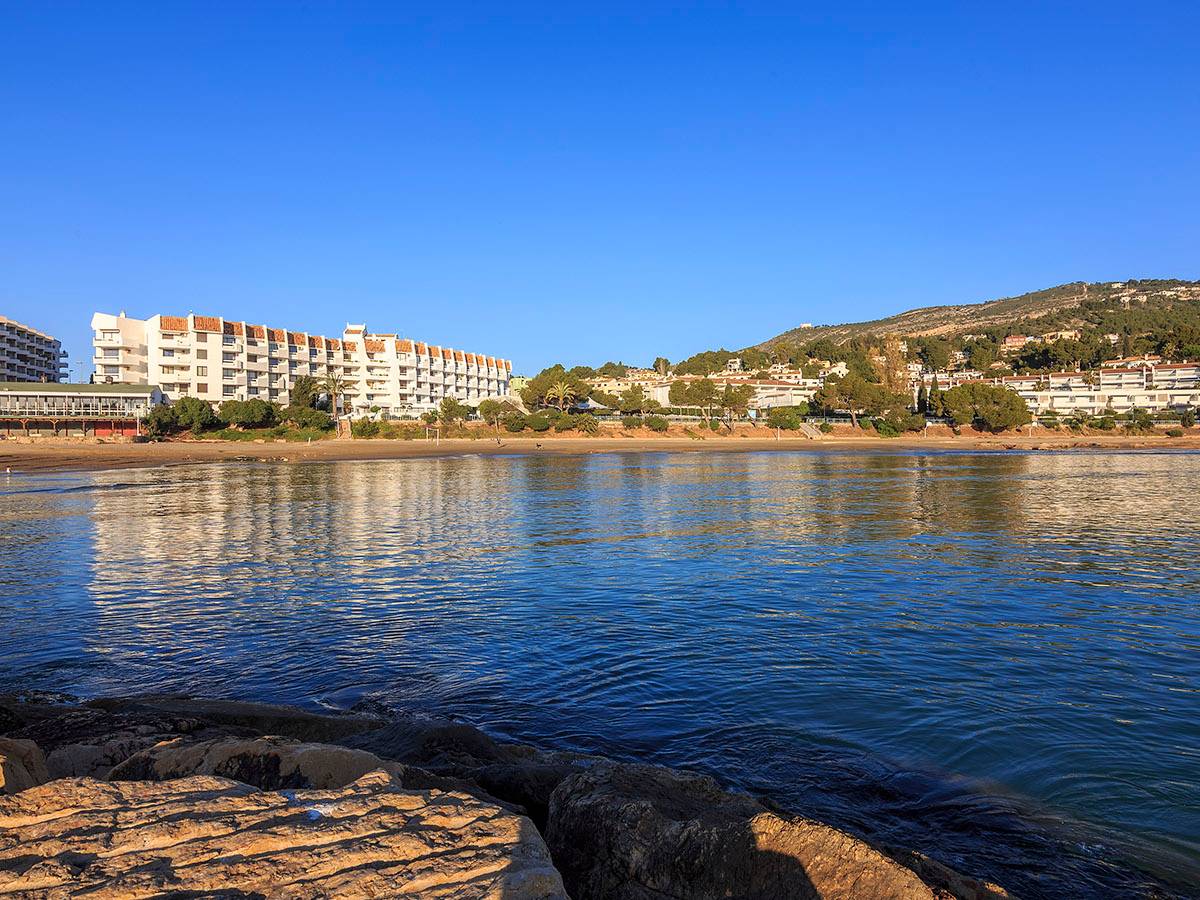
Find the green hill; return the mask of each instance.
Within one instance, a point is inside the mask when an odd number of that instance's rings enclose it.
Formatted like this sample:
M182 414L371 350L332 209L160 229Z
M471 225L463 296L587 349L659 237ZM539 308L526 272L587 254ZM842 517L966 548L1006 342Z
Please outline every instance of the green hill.
M1186 303L1189 319L1200 299L1200 282L1177 280L1132 280L1127 282L1073 283L1006 298L971 304L936 306L915 309L874 321L791 329L756 346L763 350L780 344L805 345L824 338L839 343L855 338L866 338L894 334L904 336L939 336L951 338L973 333L1039 333L1052 330L1072 328L1120 331L1128 327L1138 330L1140 318L1151 329L1161 317L1173 318L1170 311Z

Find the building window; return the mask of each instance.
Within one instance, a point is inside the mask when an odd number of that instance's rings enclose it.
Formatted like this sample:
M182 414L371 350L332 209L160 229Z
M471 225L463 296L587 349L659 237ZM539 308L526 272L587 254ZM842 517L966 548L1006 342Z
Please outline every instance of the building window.
M226 368L222 370L222 374L223 378L227 379L231 379L235 377L236 373L234 369Z
M163 357L174 357L174 349L162 349L161 352Z
M229 385L224 385L223 388L223 396L228 397L234 397L236 388L235 386Z
M196 359L207 359L207 349L196 349Z
M194 335L195 341L199 343L207 343L207 333L201 332L196 332Z
M208 387L207 383L198 383L196 386L197 393L208 393Z
M195 374L200 377L204 377L207 376L207 366L197 366L195 370Z

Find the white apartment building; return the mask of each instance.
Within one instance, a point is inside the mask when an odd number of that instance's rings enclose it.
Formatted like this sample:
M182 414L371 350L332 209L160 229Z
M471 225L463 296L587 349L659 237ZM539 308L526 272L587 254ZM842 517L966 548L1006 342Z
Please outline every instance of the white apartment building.
M95 381L105 383L157 384L168 399L192 396L212 401L260 399L287 405L294 380L305 375L319 380L332 373L341 377L346 385L345 399L352 414L363 415L376 410L385 415L406 416L434 409L447 397L474 404L484 398L508 396L512 361L422 343L390 334L368 334L365 325L348 325L339 339L206 316L156 315L144 320L96 312L92 319Z
M1104 368L1088 372L1067 372L986 379L989 383L1002 385L1018 393L1026 402L1031 412L1039 415L1053 411L1062 417L1078 411L1094 416L1110 409L1120 414L1136 409L1154 412L1200 408L1200 363L1149 365L1133 368Z
M66 354L62 349L60 341L37 330L0 315L0 382L59 382L63 380Z

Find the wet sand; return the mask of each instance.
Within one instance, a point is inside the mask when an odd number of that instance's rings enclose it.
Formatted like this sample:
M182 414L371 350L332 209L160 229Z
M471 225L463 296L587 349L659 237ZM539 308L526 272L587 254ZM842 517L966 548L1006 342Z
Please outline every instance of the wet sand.
M444 439L437 443L425 440L324 440L312 443L202 440L153 443L104 442L70 439L0 440L0 475L8 468L15 473L173 466L230 461L271 461L297 463L348 460L377 460L478 455L614 453L618 452L743 452L846 449L887 451L925 449L932 451L977 450L983 451L1099 449L1200 450L1200 429L1182 438L1101 434L1078 435L1047 432L1034 436L1009 434L915 435L886 439L870 435L859 436L835 434L812 440L796 434L775 434L759 428L758 434L648 437L636 436L515 436Z

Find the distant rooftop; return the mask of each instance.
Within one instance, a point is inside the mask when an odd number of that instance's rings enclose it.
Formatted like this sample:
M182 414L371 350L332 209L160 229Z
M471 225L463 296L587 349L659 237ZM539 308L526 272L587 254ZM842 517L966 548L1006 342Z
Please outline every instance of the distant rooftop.
M159 389L154 385L111 383L83 384L54 382L13 382L0 382L0 392L9 393L39 393L132 395L149 396Z

